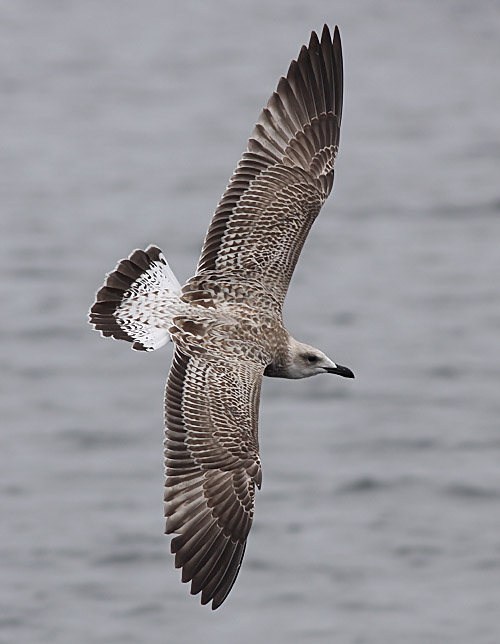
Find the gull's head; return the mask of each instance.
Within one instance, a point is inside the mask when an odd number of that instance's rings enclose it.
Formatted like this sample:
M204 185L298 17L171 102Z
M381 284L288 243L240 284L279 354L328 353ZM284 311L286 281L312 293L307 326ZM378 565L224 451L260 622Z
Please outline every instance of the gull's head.
M288 378L299 379L308 377L324 373L336 374L348 378L354 378L354 374L349 368L339 365L326 356L322 351L309 345L297 342L294 339L290 344L290 362L286 368Z

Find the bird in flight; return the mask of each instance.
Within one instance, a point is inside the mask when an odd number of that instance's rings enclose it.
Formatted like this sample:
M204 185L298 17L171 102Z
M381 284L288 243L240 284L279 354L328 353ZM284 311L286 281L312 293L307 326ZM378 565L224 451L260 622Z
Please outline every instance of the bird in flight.
M258 442L258 415L262 376L298 379L326 373L353 378L353 371L332 361L322 351L294 339L283 325L282 308L292 274L309 230L332 188L342 112L343 74L341 43L338 27L332 37L326 24L320 38L312 31L308 46L304 46L262 111L243 154L216 209L207 232L195 274L181 287L160 249L154 246L135 251L109 274L90 311L90 322L102 335L131 342L134 350L153 351L172 339L176 347L165 393L165 447L166 469L165 500L166 534L176 534L170 543L176 567L182 569L182 582L191 582L191 594L201 593L201 603L217 608L224 602L238 575L254 513L255 487L260 488L262 478Z

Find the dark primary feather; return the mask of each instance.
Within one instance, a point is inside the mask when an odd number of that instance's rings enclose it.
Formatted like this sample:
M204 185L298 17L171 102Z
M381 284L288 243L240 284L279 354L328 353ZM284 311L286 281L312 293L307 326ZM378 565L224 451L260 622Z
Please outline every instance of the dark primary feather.
M336 27L333 40L325 24L320 41L314 31L307 47L303 46L296 62L292 61L286 77L280 79L277 90L271 97L261 114L243 155L217 208L207 233L197 269L198 273L209 271L241 273L243 281L255 276L282 304L297 260L310 228L331 190L333 182L333 167L338 148L343 96L343 73L340 35Z

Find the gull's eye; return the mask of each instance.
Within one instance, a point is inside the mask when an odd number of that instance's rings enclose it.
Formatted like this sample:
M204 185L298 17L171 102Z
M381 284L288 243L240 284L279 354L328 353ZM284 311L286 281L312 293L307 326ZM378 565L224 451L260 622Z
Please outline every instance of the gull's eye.
M308 354L306 357L307 361L312 364L317 362L318 361L318 357L316 355L312 354Z

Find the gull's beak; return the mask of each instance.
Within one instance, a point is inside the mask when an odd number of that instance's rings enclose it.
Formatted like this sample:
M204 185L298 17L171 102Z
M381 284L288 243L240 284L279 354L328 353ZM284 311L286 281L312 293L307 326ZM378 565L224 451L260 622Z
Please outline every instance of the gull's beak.
M333 363L335 365L332 367L326 367L325 369L327 373L336 374L348 378L355 378L354 374L349 368Z

